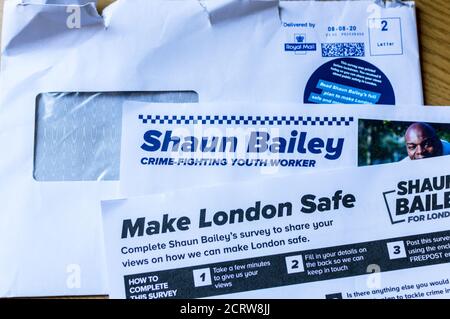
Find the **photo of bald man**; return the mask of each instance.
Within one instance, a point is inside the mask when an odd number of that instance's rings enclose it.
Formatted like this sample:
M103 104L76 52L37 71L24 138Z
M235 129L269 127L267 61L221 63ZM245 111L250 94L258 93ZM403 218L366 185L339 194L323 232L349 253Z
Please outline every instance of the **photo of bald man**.
M404 160L416 160L446 155L450 155L450 143L440 139L435 130L430 124L418 122L410 125L406 131L405 136L405 141L408 157Z

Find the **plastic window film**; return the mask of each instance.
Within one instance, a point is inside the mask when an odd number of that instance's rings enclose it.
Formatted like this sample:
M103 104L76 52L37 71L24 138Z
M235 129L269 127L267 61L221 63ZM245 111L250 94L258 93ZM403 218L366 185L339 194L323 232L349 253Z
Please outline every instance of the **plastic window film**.
M91 93L43 93L38 96L36 102L36 119L35 134L34 175L36 181L115 181L120 179L120 159L122 103L126 100L133 100L157 103L198 103L198 93L191 91L178 91L176 92L125 92Z

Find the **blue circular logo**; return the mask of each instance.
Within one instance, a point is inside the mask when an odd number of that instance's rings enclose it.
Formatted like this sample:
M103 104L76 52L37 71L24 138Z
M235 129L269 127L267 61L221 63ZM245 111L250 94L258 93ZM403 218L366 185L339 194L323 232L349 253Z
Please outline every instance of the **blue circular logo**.
M375 66L363 60L352 58L339 58L326 63L316 70L309 79L305 89L304 98L304 103L309 104L378 104L395 105L395 96L393 88L389 80L384 73Z

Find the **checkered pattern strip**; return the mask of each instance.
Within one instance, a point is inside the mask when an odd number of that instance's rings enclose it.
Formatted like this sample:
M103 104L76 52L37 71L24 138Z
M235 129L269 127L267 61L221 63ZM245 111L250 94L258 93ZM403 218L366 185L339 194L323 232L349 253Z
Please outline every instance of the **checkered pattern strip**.
M169 124L167 125L176 124L182 125L201 124L208 125L212 124L227 125L301 125L324 126L348 126L354 121L354 117L325 117L281 116L223 116L211 115L201 116L183 115L179 116L157 115L139 115L139 120L141 120L143 124Z

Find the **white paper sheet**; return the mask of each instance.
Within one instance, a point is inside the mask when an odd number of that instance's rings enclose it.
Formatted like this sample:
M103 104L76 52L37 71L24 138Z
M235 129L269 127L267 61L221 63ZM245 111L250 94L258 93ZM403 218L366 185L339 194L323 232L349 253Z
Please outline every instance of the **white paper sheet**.
M208 186L228 182L236 183L251 179L335 168L350 167L396 162L408 158L405 134L412 122L427 122L438 129L436 140L443 139L441 152L436 152L427 156L450 154L446 151L450 132L450 107L397 108L386 106L375 108L371 106L322 106L306 107L296 104L264 104L260 103L226 104L155 104L139 102L124 103L123 113L120 187L122 196L133 196L199 186ZM380 145L387 145L382 150Z
M102 202L104 228L110 295L114 298L201 298L208 297L231 298L390 298L399 299L422 298L446 298L450 296L449 268L450 255L450 173L447 157L401 163L277 178L255 183L234 183L227 186L186 190L149 196Z
M2 34L0 92L0 146L7 154L0 162L0 200L2 204L0 223L0 296L28 296L104 294L106 290L99 202L100 198L115 198L118 194L118 182L60 181L44 182L35 180L36 112L37 97L42 93L57 92L124 92L196 91L201 102L230 101L278 101L301 102L305 96L318 101L322 92L329 99L330 83L344 78L344 72L352 73L356 82L366 73L370 87L359 88L379 102L394 102L416 105L422 102L418 47L414 7L410 4L385 8L371 1L331 2L284 2L261 6L247 1L221 2L219 6L205 6L194 0L165 1L155 0L119 0L105 10L101 17L91 2L79 7L66 5L69 1L34 1L6 0ZM49 136L49 143L59 143L76 138L78 130L62 120L58 127L65 138L58 140L59 132ZM111 114L94 107L82 124L88 127ZM104 135L101 129L98 135L86 137L101 146L87 164L91 166L95 158L103 158ZM371 50L382 31L393 45L384 47L386 56ZM78 165L69 147L68 154L56 158L69 160L55 163L58 169ZM321 67L332 60L338 69L336 80L331 69L333 64ZM322 43L326 54L334 57L322 57ZM318 89L319 77L326 76ZM71 4L83 4L87 2L75 0ZM360 56L363 43L365 56ZM337 86L341 91L349 88Z

